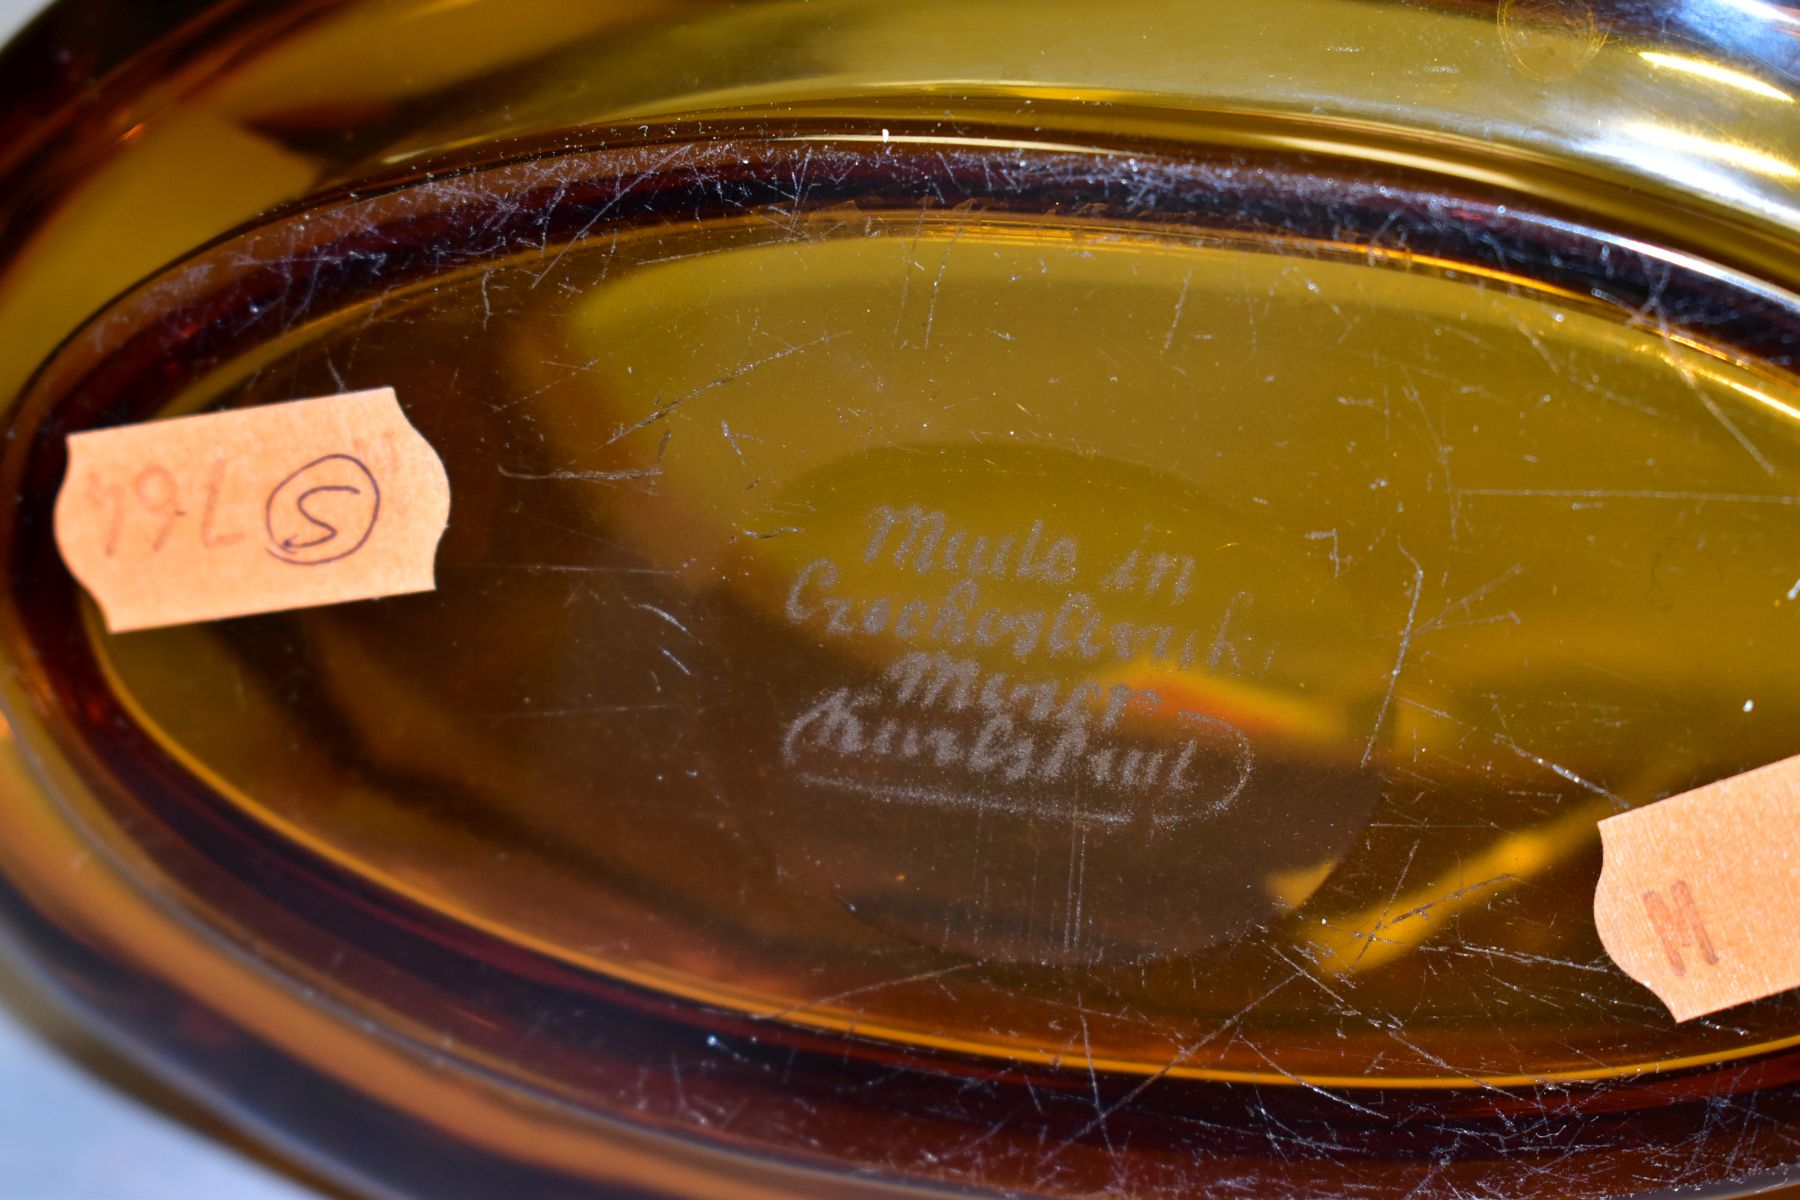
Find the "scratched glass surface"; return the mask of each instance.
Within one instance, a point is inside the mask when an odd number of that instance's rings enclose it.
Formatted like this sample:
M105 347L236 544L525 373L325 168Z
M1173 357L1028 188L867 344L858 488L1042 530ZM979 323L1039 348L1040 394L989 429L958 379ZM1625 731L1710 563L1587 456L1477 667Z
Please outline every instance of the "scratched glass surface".
M1784 995L1681 1026L1605 958L1590 919L1602 817L1796 753L1800 503L1794 13L1766 3L1122 4L694 4L418 2L216 6L109 72L82 105L19 107L1 169L0 389L14 392L5 457L7 711L34 776L0 804L9 919L54 963L88 943L171 1008L90 1001L242 1111L278 1121L352 1177L431 1196L627 1185L665 1194L836 1194L908 1183L1056 1195L1618 1195L1777 1183L1800 1167L1800 1004ZM447 464L454 500L435 593L111 637L57 562L47 520L70 431L388 385ZM122 515L121 537L195 534L207 498L157 496ZM241 1041L164 1028L191 992ZM250 1062L307 1104L247 1084ZM69 29L107 5L64 4Z

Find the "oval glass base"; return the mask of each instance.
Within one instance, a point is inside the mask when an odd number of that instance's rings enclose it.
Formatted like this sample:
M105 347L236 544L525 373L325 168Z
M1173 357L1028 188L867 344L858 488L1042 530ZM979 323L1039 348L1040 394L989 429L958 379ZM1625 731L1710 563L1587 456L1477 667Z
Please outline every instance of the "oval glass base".
M1224 119L973 91L947 121L929 91L605 129L310 195L188 255L109 305L48 360L13 411L4 463L11 708L42 777L38 851L79 846L111 872L82 920L137 931L203 977L144 969L214 1005L313 1107L348 1084L406 1127L397 1145L460 1143L472 1179L555 1192L552 1175L714 1195L708 1171L793 1194L847 1176L1060 1195L1623 1194L1786 1171L1800 1030L1792 995L1683 1025L1606 959L1590 917L1602 818L1789 755L1800 702L1790 683L1800 388L1788 366L1798 302L1697 217L1691 244L1662 236L1673 201L1618 221L1619 184L1540 164L1541 188L1310 148L1302 119ZM115 424L387 386L447 465L453 505L433 593L112 636L59 562L48 517L71 433ZM120 501L116 537L154 540L199 526L203 496ZM14 921L51 956L76 953L31 912L67 883L12 867ZM283 1116L365 1172L381 1154L314 1114Z

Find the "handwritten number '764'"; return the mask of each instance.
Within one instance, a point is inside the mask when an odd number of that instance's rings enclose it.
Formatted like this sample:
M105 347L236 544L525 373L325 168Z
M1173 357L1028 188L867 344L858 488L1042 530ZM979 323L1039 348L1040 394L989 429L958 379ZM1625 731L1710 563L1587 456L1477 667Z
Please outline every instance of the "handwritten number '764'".
M105 555L112 558L119 550L128 510L140 512L156 524L148 546L153 553L163 550L181 519L191 514L183 505L180 486L172 472L157 463L142 467L128 484L102 484L97 477L89 482L95 500L107 508L107 532L104 548ZM241 532L218 532L215 528L215 519L227 466L226 460L214 461L207 479L200 508L198 536L203 547L210 549L231 545L244 539Z

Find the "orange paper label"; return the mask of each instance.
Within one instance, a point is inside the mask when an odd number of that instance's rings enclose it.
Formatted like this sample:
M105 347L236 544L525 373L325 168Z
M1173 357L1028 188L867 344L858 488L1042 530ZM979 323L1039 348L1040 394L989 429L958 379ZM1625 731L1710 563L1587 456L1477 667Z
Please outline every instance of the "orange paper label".
M1606 951L1622 969L1650 989L1683 1021L1800 986L1800 817L1800 760L1797 756L1600 822L1605 862L1595 901L1595 920Z
M450 512L448 479L438 455L408 423L391 388L152 422L73 435L68 440L68 471L55 508L55 533L64 561L100 605L109 628L116 632L433 590L435 553Z

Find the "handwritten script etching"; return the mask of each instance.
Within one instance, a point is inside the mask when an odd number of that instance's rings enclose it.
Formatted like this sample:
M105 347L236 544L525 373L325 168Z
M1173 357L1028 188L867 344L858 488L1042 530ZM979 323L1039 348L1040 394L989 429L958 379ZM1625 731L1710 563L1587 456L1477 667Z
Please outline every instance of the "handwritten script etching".
M94 596L114 632L429 590L433 589L435 550L448 520L448 480L437 454L408 423L391 388L87 432L68 438L69 468L56 508L56 537L68 567Z
M1090 565L1076 537L1054 532L1043 518L1010 530L956 526L947 512L917 505L876 505L865 515L866 538L851 558L817 557L796 571L783 603L786 619L829 640L850 640L865 659L886 660L876 681L826 689L786 723L782 760L813 785L895 803L1057 817L1079 825L1172 828L1225 812L1240 798L1255 771L1255 753L1245 732L1218 716L1174 701L1133 675L1237 668L1241 656L1229 629L1238 597L1206 628L1177 619L1195 588L1195 558L1145 544ZM1151 620L1129 616L1148 610L1170 614Z

